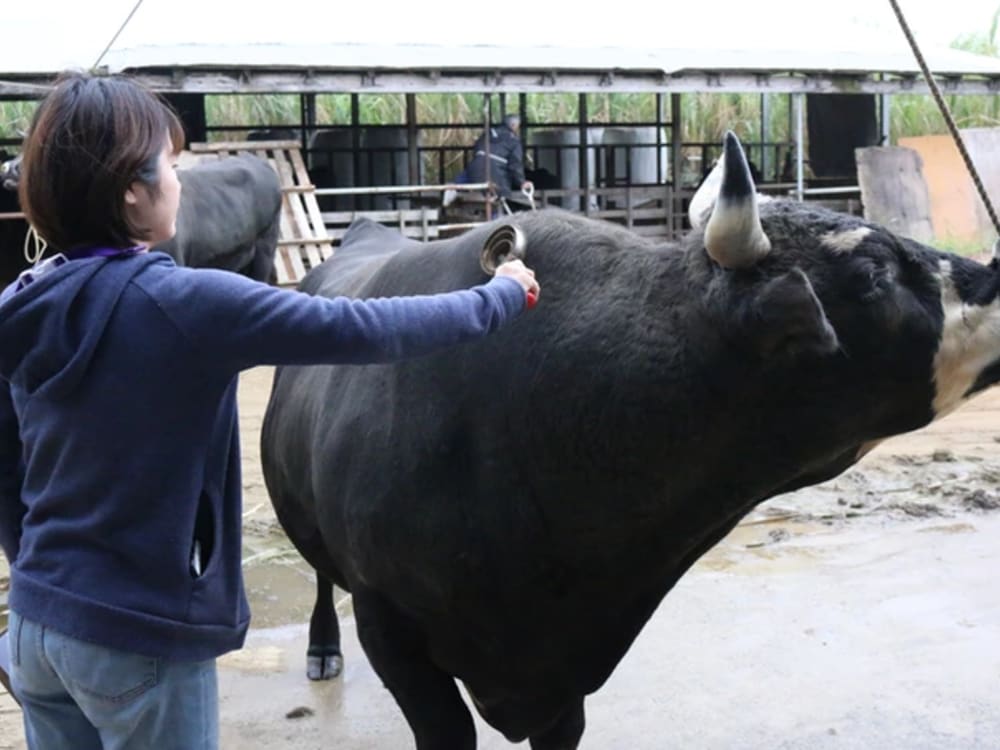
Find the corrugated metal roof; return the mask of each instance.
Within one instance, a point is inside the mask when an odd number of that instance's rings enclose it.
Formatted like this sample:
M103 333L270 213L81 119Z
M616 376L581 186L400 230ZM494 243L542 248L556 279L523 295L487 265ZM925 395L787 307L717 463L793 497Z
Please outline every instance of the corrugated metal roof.
M885 3L861 6L857 0L822 5L801 0L759 0L755 3L685 3L683 9L666 10L664 2L628 1L581 12L580 3L554 0L541 4L484 5L460 0L439 0L433 3L301 3L253 4L231 0L145 0L102 62L112 71L164 68L253 69L503 71L658 71L669 75L685 71L793 72L917 74L918 67ZM134 0L109 0L87 4L66 0L39 0L3 10L4 43L0 45L0 77L53 74L65 68L91 66L134 5ZM1000 76L1000 60L930 45L924 51L932 69L941 74ZM476 22L482 16L494 23Z
M706 48L688 49L583 48L544 46L443 46L412 44L272 44L147 46L112 50L104 61L114 71L150 67L264 67L325 69L458 70L616 70L659 71L670 74L687 70L836 72L843 73L874 72L916 74L920 70L909 50L875 49L863 51L847 49L726 49ZM1000 75L1000 59L940 48L925 54L936 73Z

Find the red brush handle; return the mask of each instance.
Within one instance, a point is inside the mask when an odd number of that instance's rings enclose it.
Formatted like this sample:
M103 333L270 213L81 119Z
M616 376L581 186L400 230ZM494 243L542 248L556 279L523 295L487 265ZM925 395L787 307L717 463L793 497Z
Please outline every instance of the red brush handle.
M527 298L526 303L527 309L532 309L537 305L538 295L534 292L529 290L526 294Z

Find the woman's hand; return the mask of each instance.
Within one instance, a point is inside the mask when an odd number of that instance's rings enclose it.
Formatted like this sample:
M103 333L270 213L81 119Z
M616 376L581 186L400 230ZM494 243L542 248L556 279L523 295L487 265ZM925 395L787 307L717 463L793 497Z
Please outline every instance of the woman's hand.
M536 303L540 293L540 287L537 281L533 270L525 266L521 260L515 259L506 262L498 266L495 272L495 276L506 276L512 278L520 283L526 293L528 302L528 308L533 307Z

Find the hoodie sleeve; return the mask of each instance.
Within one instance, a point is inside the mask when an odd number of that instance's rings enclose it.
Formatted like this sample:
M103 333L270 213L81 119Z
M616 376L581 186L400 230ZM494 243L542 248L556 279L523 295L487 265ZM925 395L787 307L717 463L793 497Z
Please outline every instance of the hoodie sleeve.
M21 487L23 479L22 455L18 423L13 407L9 382L0 377L0 546L9 562L13 563L17 555L21 533L21 524L26 509L21 501Z
M172 278L168 294L156 294L159 303L186 337L202 350L239 371L259 364L350 364L383 363L425 354L485 336L514 318L525 307L526 295L519 282L502 276L470 289L433 295L371 299L329 298L271 287L232 273L203 270L180 269Z

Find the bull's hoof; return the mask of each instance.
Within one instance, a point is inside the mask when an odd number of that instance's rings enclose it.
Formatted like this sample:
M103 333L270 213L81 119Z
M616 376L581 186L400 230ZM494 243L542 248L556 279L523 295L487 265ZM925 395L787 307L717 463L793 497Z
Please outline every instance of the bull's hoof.
M335 679L341 673L343 666L343 658L340 654L317 656L307 656L307 675L308 679L315 681Z

